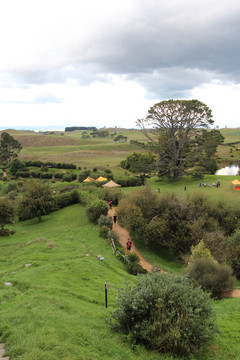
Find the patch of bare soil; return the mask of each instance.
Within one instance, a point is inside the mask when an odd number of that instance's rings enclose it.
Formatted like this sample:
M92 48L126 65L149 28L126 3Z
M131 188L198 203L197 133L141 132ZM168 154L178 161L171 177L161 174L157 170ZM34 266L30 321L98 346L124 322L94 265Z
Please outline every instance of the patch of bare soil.
M4 352L5 354L4 344L0 343L0 360L10 360L10 358L8 357L3 357Z

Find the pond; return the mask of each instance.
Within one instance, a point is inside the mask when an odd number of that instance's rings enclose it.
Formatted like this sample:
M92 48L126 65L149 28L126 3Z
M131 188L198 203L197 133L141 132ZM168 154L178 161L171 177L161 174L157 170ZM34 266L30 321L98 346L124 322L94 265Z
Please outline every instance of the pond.
M239 165L236 165L232 164L228 166L227 166L216 171L215 175L238 175L239 169L240 169Z

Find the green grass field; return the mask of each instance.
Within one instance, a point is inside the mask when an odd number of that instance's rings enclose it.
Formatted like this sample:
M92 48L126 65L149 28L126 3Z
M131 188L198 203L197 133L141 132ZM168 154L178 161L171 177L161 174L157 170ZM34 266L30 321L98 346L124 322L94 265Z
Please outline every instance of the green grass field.
M82 360L114 359L145 360L174 360L170 355L163 356L147 350L143 347L133 345L123 334L111 332L108 322L110 312L115 310L115 300L119 289L127 281L134 284L137 278L128 274L123 265L113 254L110 245L98 235L98 228L90 223L86 217L84 208L78 204L43 217L42 223L37 223L36 219L14 224L16 233L6 238L0 236L0 342L6 343L5 347L11 360L57 360L61 359ZM93 138L82 140L80 132L44 135L30 132L8 131L14 138L23 140L23 148L18 158L25 160L36 160L62 162L70 162L82 167L104 169L108 167L117 175L125 172L118 164L134 151L140 151L135 145L128 143L115 143L111 137L102 139ZM220 331L209 348L191 360L211 360L240 359L240 299L226 299L219 301L212 301ZM232 182L237 176L220 176L208 175L203 179L210 185L220 179L221 185L220 189L199 187L200 181L187 176L174 183L152 178L148 180L151 188L161 193L171 191L183 196L197 192L203 193L212 201L222 201L238 208L240 200L240 192L234 192ZM137 246L145 258L155 266L175 274L181 274L183 265L171 258L166 250L147 249L143 243L138 242ZM222 129L226 143L240 141L240 132L233 129ZM129 139L144 141L141 131L117 129ZM105 308L104 287L108 283L108 309ZM225 158L231 159L230 148L224 146ZM102 266L98 261L97 255L101 255L105 258ZM60 183L55 184L58 188L70 184ZM127 195L133 188L123 188ZM238 152L233 149L234 159L237 159ZM5 282L11 282L13 286L5 286ZM235 288L240 289L240 280ZM7 185L1 182L2 188Z
M35 219L28 221L17 223L15 227L16 233L9 237L0 239L0 331L1 341L6 343L6 348L11 360L18 359L30 360L89 359L159 359L170 360L172 356L165 356L150 352L140 346L132 346L124 335L111 332L107 320L115 307L115 300L118 290L127 280L134 284L137 278L126 273L122 263L113 255L111 247L107 242L98 236L98 229L88 221L85 215L85 209L79 205L74 205L43 217L42 223L37 223ZM219 334L210 346L209 351L192 359L238 359L240 334L239 321L239 310L240 304L238 299L227 299L222 301L213 302L220 330ZM162 267L167 266L172 273L180 273L181 269L178 265L168 260L166 254L147 254L157 266ZM108 309L105 308L104 287L108 283ZM97 258L100 254L105 258L102 266ZM13 286L6 286L4 282L11 282Z
M143 151L136 144L130 144L130 140L137 140L141 142L147 141L141 131L137 129L109 129L110 136L103 138L96 138L82 139L82 131L46 133L35 133L31 131L6 130L22 144L23 148L18 157L22 160L36 160L62 162L72 162L79 166L91 169L97 165L101 171L108 166L116 173L122 174L124 170L119 167L119 163L134 151ZM240 152L236 150L240 146L240 129L222 129L220 130L225 137L224 143L226 144L239 142L239 145L225 146L219 146L218 151L218 155L220 163L240 162ZM127 136L128 141L124 144L113 141L115 132Z

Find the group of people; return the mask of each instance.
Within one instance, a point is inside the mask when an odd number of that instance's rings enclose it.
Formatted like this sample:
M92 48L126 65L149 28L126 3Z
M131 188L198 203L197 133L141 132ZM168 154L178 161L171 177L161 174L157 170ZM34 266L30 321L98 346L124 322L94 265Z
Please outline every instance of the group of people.
M213 182L212 186L218 188L220 187L220 179L218 179L217 183ZM199 187L204 186L202 187L206 187L206 186L211 188L211 186L205 182L202 182L201 184L201 181Z

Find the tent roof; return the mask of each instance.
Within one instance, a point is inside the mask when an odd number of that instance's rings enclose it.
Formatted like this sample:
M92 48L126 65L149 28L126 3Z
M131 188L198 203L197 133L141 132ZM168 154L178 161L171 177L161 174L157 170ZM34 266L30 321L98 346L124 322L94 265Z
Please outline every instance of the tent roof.
M105 181L109 180L108 179L104 177L101 176L99 177L94 181L101 181L99 182Z
M84 181L83 179L83 182L87 182L94 181L94 179L88 176Z
M107 183L103 185L102 186L102 187L111 188L119 187L122 186L118 184L111 180L112 181L110 181Z
M236 185L240 185L240 181L236 179L232 181L232 184Z

